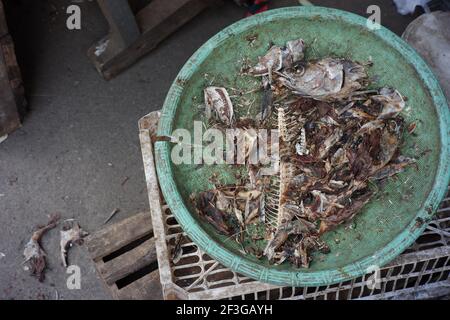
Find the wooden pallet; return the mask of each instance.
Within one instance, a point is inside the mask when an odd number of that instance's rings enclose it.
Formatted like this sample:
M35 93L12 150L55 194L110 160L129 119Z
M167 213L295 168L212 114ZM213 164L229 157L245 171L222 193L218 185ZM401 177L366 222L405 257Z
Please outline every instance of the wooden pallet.
M87 237L85 243L90 255L94 262L98 273L105 285L111 293L114 299L123 300L157 300L162 299L162 293L157 263L155 243L152 226L151 217L149 212L143 212L132 216L119 222L106 227Z
M0 0L0 137L10 133L21 126L21 116L25 111L26 104L20 69L17 62L15 53L14 44L8 30L2 1Z
M220 4L222 0L153 0L135 13L133 9L132 1L96 0L109 24L109 31L107 35L91 47L88 51L88 55L98 71L105 79L110 80L153 49L162 41L208 7Z

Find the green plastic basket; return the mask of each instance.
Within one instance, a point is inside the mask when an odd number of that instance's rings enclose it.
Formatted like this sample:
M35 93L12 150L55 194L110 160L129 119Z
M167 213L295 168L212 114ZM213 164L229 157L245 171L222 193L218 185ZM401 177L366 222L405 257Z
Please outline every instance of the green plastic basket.
M361 61L373 60L374 64L369 73L377 79L377 86L389 85L395 87L408 98L407 107L403 113L407 123L416 122L417 126L414 134L405 136L405 142L401 147L402 154L417 158L417 168L411 167L387 183L355 219L351 229L343 225L335 230L324 235L323 239L330 245L331 253L327 254L316 253L309 269L296 268L288 264L277 266L271 265L265 260L242 254L234 241L217 233L212 226L200 220L190 204L189 197L191 193L213 188L209 179L215 172L223 182L233 182L233 167L224 165L207 166L189 165L174 165L171 160L171 145L167 142L156 142L156 162L160 185L166 201L185 232L202 250L225 266L239 273L261 281L278 285L301 286L316 286L332 284L360 276L377 266L383 266L407 248L422 232L445 193L449 180L449 169L450 117L447 103L439 84L429 68L413 49L397 36L385 28L370 30L366 25L366 19L346 12L320 7L291 7L270 11L242 20L228 27L206 42L187 62L172 85L165 101L158 130L158 135L170 135L177 127L193 131L193 121L201 118L197 107L202 101L202 89L211 82L229 88L251 88L249 83L236 76L241 66L240 60L247 58L254 62L267 51L269 42L282 45L288 40L303 38L308 45L307 58L316 58L328 56L345 57ZM253 97L258 101L260 93Z

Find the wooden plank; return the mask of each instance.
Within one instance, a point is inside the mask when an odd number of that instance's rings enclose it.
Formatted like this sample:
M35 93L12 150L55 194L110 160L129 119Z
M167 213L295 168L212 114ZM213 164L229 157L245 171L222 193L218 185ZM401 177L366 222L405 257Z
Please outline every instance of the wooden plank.
M0 44L1 48L4 58L8 75L10 86L12 91L15 98L16 105L17 111L19 115L24 114L27 103L26 102L25 95L21 73L20 68L16 59L14 44L11 36L7 35L0 40Z
M172 278L170 250L169 249L165 237L166 231L164 221L165 214L162 210L161 200L164 198L159 196L160 192L153 153L153 147L151 139L151 131L146 129L141 129L139 134L140 138L142 156L149 200L150 210L152 217L152 221L156 238L156 245L158 261L158 266L161 271L160 274L160 281L165 290L167 284L171 284L173 282ZM140 122L141 128L149 125L160 116L157 112L153 112L146 116L144 121ZM153 121L146 121L151 119Z
M155 239L151 238L135 248L115 258L104 263L99 266L99 271L103 279L108 285L112 285L117 281L153 263L157 261L156 254Z
M128 48L122 50L115 39L114 32L89 49L88 54L99 72L107 79L112 78L135 62L144 55L155 48L159 43L207 7L223 2L220 0L154 0L136 14L136 20L140 30L141 34ZM106 50L101 55L95 54L97 48L103 44L107 44Z
M7 64L0 44L0 137L13 131L20 127L20 117L17 109L16 100L13 92L11 86L9 78Z
M17 63L12 39L8 33L7 21L5 16L3 2L0 0L0 137L10 133L21 126L20 114L24 113L26 104L24 96L24 90L19 67Z
M163 300L162 290L159 278L159 271L155 270L127 286L117 290L116 293L116 298L122 300Z
M98 0L98 3L101 9L103 14L107 20L110 28L110 32L116 35L120 41L120 46L121 45L125 48L135 41L140 35L139 27L136 22L134 14L131 9L128 1L106 0Z
M143 33L147 32L153 29L159 25L163 23L172 16L179 11L183 10L184 13L187 10L197 11L204 8L208 6L207 2L203 0L173 0L169 2L164 0L153 0L150 4L137 13L136 19ZM176 21L173 25L173 27L181 24L181 20L178 24ZM171 33L168 29L165 33Z
M88 55L93 62L99 73L102 73L103 65L119 53L125 50L140 37L140 31L135 19L135 17L127 1L107 0L97 0L103 14L107 20L109 25L109 31L106 37L103 38L91 47L88 51Z
M142 212L103 229L87 237L85 242L89 252L93 260L96 261L114 252L132 242L141 238L146 235L152 233L152 224L150 214L149 212Z

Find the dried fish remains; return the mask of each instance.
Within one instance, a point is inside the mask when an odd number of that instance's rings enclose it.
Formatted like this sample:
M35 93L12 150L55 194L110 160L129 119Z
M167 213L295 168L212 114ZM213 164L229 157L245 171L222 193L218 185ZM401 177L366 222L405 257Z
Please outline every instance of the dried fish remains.
M388 87L375 88L368 74L371 63L363 63L343 58L326 58L315 60L305 60L306 43L301 39L286 42L284 47L274 46L249 69L245 76L260 80L261 105L258 117L247 119L238 117L227 89L215 86L205 88L204 93L207 117L214 116L219 128L276 129L279 133L277 168L275 175L264 175L261 170L264 166L245 161L247 176L240 176L233 185L215 184L215 188L192 195L193 204L200 216L220 233L238 242L243 253L250 254L259 259L267 258L272 264L290 263L298 267L309 267L314 252L328 253L330 247L320 238L324 233L353 219L373 197L377 189L372 186L403 171L406 166L413 164L416 160L400 155L400 147L403 135L413 131L400 114L406 106L405 99L397 89ZM247 139L245 157L249 157L249 150L259 146L254 139Z

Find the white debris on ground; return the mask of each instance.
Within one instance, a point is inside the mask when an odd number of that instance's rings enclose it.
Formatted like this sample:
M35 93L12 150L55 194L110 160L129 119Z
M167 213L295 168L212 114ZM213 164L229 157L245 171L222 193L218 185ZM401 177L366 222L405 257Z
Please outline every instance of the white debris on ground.
M31 275L36 276L41 283L45 278L44 272L46 267L46 255L45 251L41 248L40 242L44 234L48 231L56 227L59 221L60 217L59 215L52 215L48 223L44 226L39 226L36 231L32 234L31 238L25 246L24 250L23 255L25 259L23 263L25 265L23 270L30 271Z
M414 13L415 10L417 6L421 6L424 10L427 13L431 12L430 11L427 4L431 0L394 0L398 13L405 15Z
M83 231L80 227L77 222L72 219L64 221L63 230L60 231L61 238L60 243L61 257L63 262L63 266L66 267L68 266L67 257L67 250L75 243L79 245L83 244L83 238L89 234L87 232Z
M106 40L102 42L95 48L94 54L97 56L100 56L107 48L109 41L110 40Z

